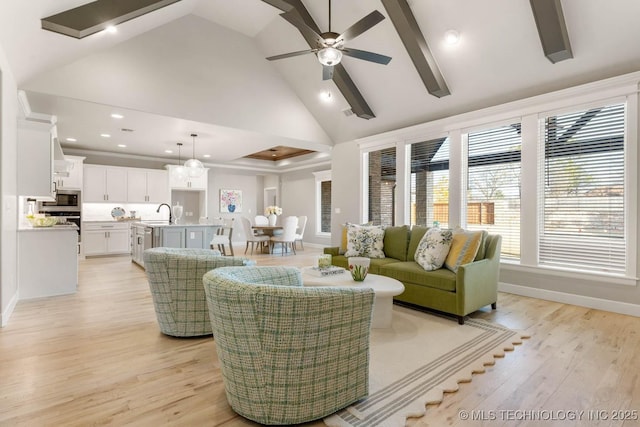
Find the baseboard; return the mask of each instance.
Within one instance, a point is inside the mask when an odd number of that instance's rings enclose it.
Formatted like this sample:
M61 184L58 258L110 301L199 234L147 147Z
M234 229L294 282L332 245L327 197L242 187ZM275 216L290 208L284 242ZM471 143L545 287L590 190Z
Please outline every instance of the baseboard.
M0 327L5 327L8 323L10 317L14 310L18 300L18 295L16 294L18 293L14 294L7 307L5 311L2 312Z
M518 295L574 305L617 313L631 316L640 317L640 305L579 295L561 292L505 283L500 282L498 286L499 291Z

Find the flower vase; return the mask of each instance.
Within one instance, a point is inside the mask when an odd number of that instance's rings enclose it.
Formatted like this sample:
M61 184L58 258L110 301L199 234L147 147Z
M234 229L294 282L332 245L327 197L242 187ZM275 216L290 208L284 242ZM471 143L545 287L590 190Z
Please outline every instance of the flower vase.
M277 215L273 214L270 214L268 217L269 226L273 227L276 226L277 219Z
M370 258L364 257L348 257L348 267L354 281L363 281L367 275L369 269L370 263Z

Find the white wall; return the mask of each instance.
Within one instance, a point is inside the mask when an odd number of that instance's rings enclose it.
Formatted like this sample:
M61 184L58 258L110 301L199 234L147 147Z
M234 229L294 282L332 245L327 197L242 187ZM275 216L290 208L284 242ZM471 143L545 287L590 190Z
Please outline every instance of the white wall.
M217 217L230 218L235 218L234 224L233 241L245 241L245 236L239 217L246 216L252 220L256 213L262 211L262 207L258 205L258 194L260 194L260 200L262 200L262 178L254 173L236 170L219 168L217 169L211 168L208 173L208 215L210 220ZM243 199L242 212L226 213L220 213L220 189L231 190L241 190Z
M4 52L0 45L0 77L1 81L0 94L0 186L2 199L0 213L0 326L6 325L17 300L17 194L17 172L16 168L17 158L17 145L16 141L17 131L17 87Z
M331 246L340 246L342 224L349 222L359 223L361 221L360 206L360 195L361 191L360 180L361 173L360 168L360 152L358 146L355 142L347 142L335 146L332 151L332 216L331 225L332 233ZM336 213L337 208L341 213Z
M326 170L326 165L315 169L307 169L300 171L293 172L281 175L281 206L283 209L283 216L287 216L291 215L296 216L306 215L308 219L304 233L303 242L317 244L325 246L330 246L331 242L331 236L317 236L315 232L316 228L316 182L313 172L321 170Z

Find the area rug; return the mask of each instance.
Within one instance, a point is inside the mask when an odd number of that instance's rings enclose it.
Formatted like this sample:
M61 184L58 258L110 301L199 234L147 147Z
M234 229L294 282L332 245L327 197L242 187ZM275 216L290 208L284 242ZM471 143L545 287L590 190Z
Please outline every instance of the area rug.
M426 410L425 404L442 402L443 392L458 391L458 383L471 381L472 374L483 372L485 366L494 364L496 357L503 357L505 351L513 350L528 335L488 322L469 318L460 326L454 318L444 317L394 305L392 327L387 329L373 329L371 338L370 379L370 392L367 398L324 419L325 424L332 427L404 427L407 418L423 416Z

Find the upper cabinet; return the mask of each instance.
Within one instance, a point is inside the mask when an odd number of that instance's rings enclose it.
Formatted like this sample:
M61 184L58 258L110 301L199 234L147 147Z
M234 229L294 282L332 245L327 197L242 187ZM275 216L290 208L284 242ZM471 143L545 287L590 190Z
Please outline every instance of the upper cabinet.
M53 138L52 133L53 125L50 123L25 120L20 120L18 124L18 151L17 156L18 164L25 167L17 167L18 173L17 181L18 195L53 200L55 195L55 187L53 174L54 170Z
M128 169L127 173L128 181L127 201L134 203L157 203L168 202L170 199L170 194L168 178L168 174L166 171L158 170L132 169Z
M84 165L83 188L83 202L127 202L127 168L108 167L96 165Z
M65 161L68 166L68 176L59 176L55 178L55 181L58 189L65 189L82 190L83 186L83 162L86 157L69 156L65 156Z
M171 171L176 167L176 165L166 165L169 174L169 178L170 188L173 190L185 190L202 191L206 191L208 186L208 169L205 170L202 176L195 178L189 177L183 180L175 178Z

